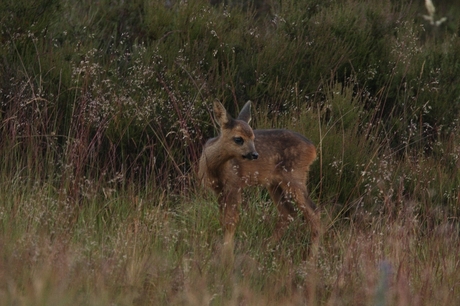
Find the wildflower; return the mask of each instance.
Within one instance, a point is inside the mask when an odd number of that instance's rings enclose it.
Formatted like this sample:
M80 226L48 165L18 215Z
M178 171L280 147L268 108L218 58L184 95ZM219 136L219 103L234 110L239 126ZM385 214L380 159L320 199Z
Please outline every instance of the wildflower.
M432 1L430 0L425 0L425 5L429 15L422 15L422 16L425 20L429 21L431 25L434 25L439 26L447 20L447 18L446 17L442 17L442 18L436 21L435 20L435 11L436 11Z
M429 14L430 15L425 17L429 17L433 18L435 12L435 8L431 0L425 0L425 5Z

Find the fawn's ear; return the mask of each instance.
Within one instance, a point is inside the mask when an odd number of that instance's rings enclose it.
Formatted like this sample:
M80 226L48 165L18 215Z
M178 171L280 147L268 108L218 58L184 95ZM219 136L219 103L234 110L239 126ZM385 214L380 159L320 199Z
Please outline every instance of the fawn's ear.
M237 119L240 120L244 121L248 123L251 121L251 101L248 101L243 107L238 116Z
M232 119L228 114L225 108L220 102L216 100L213 105L213 110L215 119L220 127L222 127L228 123Z

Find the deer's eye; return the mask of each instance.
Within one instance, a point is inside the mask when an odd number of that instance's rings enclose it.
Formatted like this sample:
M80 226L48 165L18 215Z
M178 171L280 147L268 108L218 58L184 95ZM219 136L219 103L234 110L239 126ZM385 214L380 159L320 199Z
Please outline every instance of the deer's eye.
M236 144L239 145L243 145L244 141L245 140L241 137L234 137L234 139L233 139Z

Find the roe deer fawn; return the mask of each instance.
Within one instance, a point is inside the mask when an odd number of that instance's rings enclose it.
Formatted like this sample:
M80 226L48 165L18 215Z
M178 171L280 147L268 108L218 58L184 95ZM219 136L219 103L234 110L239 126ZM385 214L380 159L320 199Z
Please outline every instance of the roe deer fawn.
M314 145L306 138L295 132L282 129L252 130L249 124L251 117L251 101L246 102L236 120L232 118L220 102L215 101L213 107L214 116L220 128L220 135L207 141L204 147L199 163L199 177L204 185L212 189L217 194L220 207L220 220L224 230L224 242L233 250L233 238L236 226L239 219L239 208L242 196L242 188L253 185L260 185L266 187L280 214L275 232L272 238L276 241L281 238L295 211L292 201L295 201L305 217L310 223L312 231L313 242L317 242L320 229L320 220L315 211L315 204L309 197L306 186L307 175L310 166L316 157L316 150Z

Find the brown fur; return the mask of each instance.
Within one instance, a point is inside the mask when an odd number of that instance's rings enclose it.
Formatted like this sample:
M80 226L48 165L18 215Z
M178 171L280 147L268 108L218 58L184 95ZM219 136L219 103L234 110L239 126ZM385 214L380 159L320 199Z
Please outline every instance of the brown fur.
M239 211L242 189L247 186L261 185L267 188L273 201L277 206L280 216L274 236L274 240L281 238L295 211L292 202L296 202L299 208L310 223L312 229L313 237L317 239L320 229L319 218L315 211L315 206L308 194L306 187L307 175L311 164L316 158L316 150L313 144L306 138L295 132L281 129L261 130L252 130L249 124L250 118L250 101L245 104L237 119L231 118L221 103L216 101L214 105L214 114L220 127L220 135L210 140L205 144L199 165L199 176L203 183L217 193L221 215L221 222L225 231L225 242L232 245L234 233L239 219ZM238 137L244 140L244 144L239 144L234 141Z

